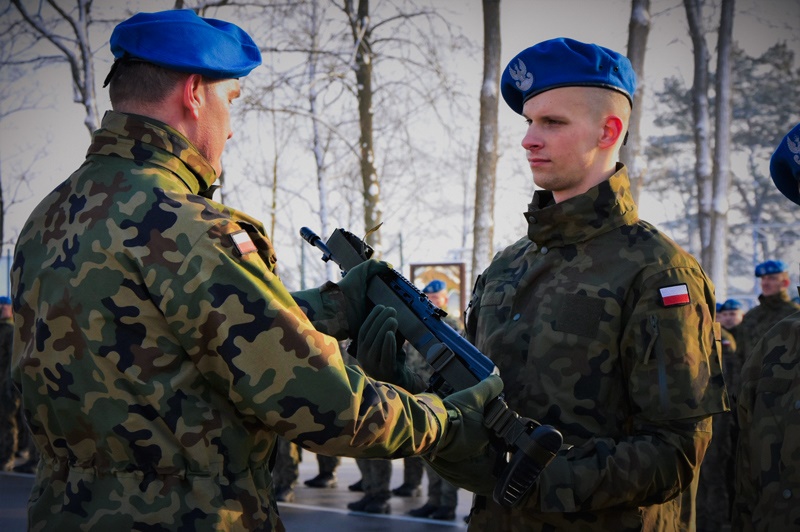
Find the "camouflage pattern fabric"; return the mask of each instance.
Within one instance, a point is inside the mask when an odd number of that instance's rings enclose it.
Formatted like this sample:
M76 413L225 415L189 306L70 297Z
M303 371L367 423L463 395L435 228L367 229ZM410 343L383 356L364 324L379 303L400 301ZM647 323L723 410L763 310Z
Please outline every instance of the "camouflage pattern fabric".
M260 222L206 198L216 177L213 168L182 135L164 123L109 111L94 136L84 164L36 207L20 234L11 271L15 322L13 371L41 458L29 504L29 526L34 530L282 530L274 499L268 461L278 434L316 453L362 457L400 457L432 450L447 417L441 400L430 394L413 395L367 378L358 367L344 365L337 340L314 329L317 317L336 338L348 336L343 294L332 283L317 292L319 307L308 306L308 317L275 275L276 256Z
M697 532L720 531L730 527L732 506L735 492L734 475L736 439L738 435L738 425L735 420L736 416L735 410L714 415L712 422L713 435L700 469L700 476L697 494ZM722 349L723 373L728 390L738 387L740 373L735 355L736 343L731 333L722 327ZM735 404L731 393L731 409Z
M0 320L0 470L10 470L13 465L15 452L18 448L18 444L20 428L17 423L20 402L17 391L14 386L11 375L11 365L13 334L13 323L9 320Z
M587 192L555 205L549 192L537 191L527 214L528 235L498 254L476 283L467 322L467 338L495 362L505 383L504 393L510 407L520 414L557 427L564 435L565 447L541 476L534 492L517 508L506 510L486 497L477 496L471 513L470 530L532 531L539 530L679 530L690 525L681 516L681 492L692 485L711 435L711 414L728 410L720 358L720 327L714 323L714 288L696 260L651 225L639 220L625 169L621 165L615 175ZM672 305L660 293L664 287L684 287L689 303Z
M272 471L274 486L274 491L277 493L283 490L294 488L299 477L299 464L302 460L302 448L284 438L279 437L276 441L275 449L275 459Z
M777 294L766 296L762 294L759 297L759 304L748 311L737 328L737 356L739 367L743 367L755 346L769 329L783 319L800 310L800 306L792 301L787 290L783 289ZM738 394L738 389L732 389L734 395Z
M781 531L800 530L800 415L800 313L795 313L772 328L754 348L742 370L742 380L737 412L740 429L736 460L736 497L734 509L734 530Z

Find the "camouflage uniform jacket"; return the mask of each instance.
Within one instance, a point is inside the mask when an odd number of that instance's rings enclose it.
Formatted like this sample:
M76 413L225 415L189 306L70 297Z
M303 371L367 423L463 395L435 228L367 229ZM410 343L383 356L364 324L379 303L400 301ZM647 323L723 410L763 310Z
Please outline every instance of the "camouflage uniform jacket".
M736 461L736 496L733 522L735 530L781 531L800 530L800 421L800 313L795 313L772 328L755 347L742 370L742 380L737 412L740 428Z
M744 364L756 345L768 330L784 318L800 310L800 306L792 301L787 290L783 289L777 294L766 296L762 294L759 297L759 304L748 311L737 328L737 348L736 355L740 369ZM737 388L733 393L739 393Z
M273 498L268 461L278 434L317 452L363 457L404 456L431 448L447 416L439 399L431 395L412 396L366 377L358 367L344 365L336 339L318 332L273 271L276 257L260 223L205 197L216 176L208 161L181 135L168 125L139 116L108 112L94 136L84 164L35 208L18 239L12 275L16 323L13 368L42 458L29 504L29 525L32 529L85 530L283 530ZM342 336L346 320L337 311L345 302L338 287L331 284L317 292L328 332Z
M719 326L713 322L714 288L695 259L649 224L639 220L624 166L616 174L590 191L555 205L550 192L536 191L528 214L528 235L498 254L476 282L467 323L467 338L496 363L504 380L506 401L520 414L554 426L563 433L566 445L540 477L536 491L518 508L507 511L485 498L476 499L470 530L673 530L681 528L679 493L691 485L711 435L711 414L728 410L721 368ZM685 287L689 303L670 305L659 292L663 287Z

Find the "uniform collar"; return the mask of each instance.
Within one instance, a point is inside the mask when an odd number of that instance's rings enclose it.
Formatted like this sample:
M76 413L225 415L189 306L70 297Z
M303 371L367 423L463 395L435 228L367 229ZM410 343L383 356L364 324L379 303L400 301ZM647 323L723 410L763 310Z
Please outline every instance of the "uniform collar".
M766 308L779 308L785 305L786 303L791 301L791 297L790 297L787 289L782 289L779 293L767 296L763 294L758 295L760 305L764 306Z
M618 162L616 174L584 193L556 204L550 191L536 191L528 211L524 214L528 222L528 238L539 246L558 247L585 241L624 225L629 225L638 221L638 212L630 192L630 184L626 168Z
M205 195L213 189L212 185L217 179L216 172L208 161L185 136L163 122L144 116L112 111L107 111L103 118L100 129L94 132L87 155L110 155L161 166L173 173L184 183L193 194Z

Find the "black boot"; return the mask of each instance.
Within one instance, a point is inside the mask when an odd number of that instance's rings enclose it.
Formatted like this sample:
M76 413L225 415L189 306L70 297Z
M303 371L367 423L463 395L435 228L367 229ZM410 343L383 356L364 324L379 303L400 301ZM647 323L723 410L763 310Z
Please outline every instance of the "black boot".
M415 517L426 518L432 515L438 508L438 506L428 503L427 503L421 507L415 509L409 510L408 514Z
M398 487L392 490L392 493L397 496L404 497L417 497L421 496L422 492L421 488L418 485L416 486L409 483L403 483Z
M328 473L321 473L314 477L314 478L304 481L304 485L314 488L333 488L337 487L337 481L335 475Z
M349 491L359 492L363 492L363 486L362 479L360 479L355 483L348 486Z
M347 504L348 509L355 511L363 511L366 506L372 502L373 496L366 495L358 500Z

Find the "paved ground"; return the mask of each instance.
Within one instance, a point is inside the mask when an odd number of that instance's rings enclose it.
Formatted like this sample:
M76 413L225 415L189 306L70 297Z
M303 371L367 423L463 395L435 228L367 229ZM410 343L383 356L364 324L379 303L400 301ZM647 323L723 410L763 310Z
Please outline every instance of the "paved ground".
M446 522L415 518L405 515L408 510L418 507L425 503L427 490L427 478L423 478L423 496L414 498L393 497L390 501L392 514L379 516L350 512L345 505L360 498L361 494L348 491L347 486L357 481L361 477L353 459L344 458L338 472L339 487L332 489L315 489L304 486L303 481L317 475L317 461L312 453L304 452L300 468L300 480L294 503L279 503L280 512L288 532L315 532L324 529L328 532L342 531L363 532L379 530L383 532L444 532L467 529L462 518L468 514L471 503L471 494L459 489L459 502L455 521ZM34 476L15 473L0 473L0 532L21 532L26 530L26 517L25 506ZM398 487L402 482L402 459L394 462L391 487Z

